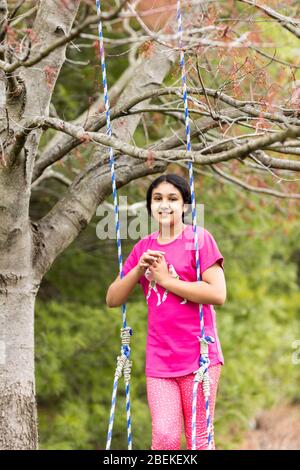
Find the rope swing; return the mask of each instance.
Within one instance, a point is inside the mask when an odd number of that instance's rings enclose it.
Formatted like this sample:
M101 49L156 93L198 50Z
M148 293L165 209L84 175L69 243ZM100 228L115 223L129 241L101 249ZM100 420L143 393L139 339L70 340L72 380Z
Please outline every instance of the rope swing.
M132 361L130 359L130 339L132 335L132 329L127 326L126 315L126 304L122 305L123 326L121 329L121 352L117 359L117 364L114 379L110 415L107 438L106 450L110 450L114 419L118 382L123 373L125 383L126 397L127 431L128 445L128 450L132 450L131 418L130 407L130 385ZM199 383L202 383L203 390L205 401L208 448L210 451L212 444L210 411L209 402L210 390L209 367L210 362L208 354L209 348L209 344L215 341L212 336L205 336L203 311L201 303L199 304L200 326L201 336L197 337L199 341L200 351L199 369L195 372L193 391L192 412L192 449L196 450L196 422L197 394ZM187 89L187 80L184 51L183 46L183 32L181 8L181 1L177 0L177 13L179 48L180 50L180 63L182 79L183 96L185 115L185 122L187 153L188 157L191 153L190 123ZM107 84L102 22L101 17L101 0L96 0L96 5L99 21L98 25L100 53L104 94L104 100L106 115L106 120L107 134L112 137L112 131L110 117L110 107ZM115 175L114 151L111 147L109 151L112 187L114 206L116 233L117 241L120 278L124 278L119 220L119 211ZM191 158L188 163L192 205L192 220L194 235L197 281L201 281L197 224L193 166Z

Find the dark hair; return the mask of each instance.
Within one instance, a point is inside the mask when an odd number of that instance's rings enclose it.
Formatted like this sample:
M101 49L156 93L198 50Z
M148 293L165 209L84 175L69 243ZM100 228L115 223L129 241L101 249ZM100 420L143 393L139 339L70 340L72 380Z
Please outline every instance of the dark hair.
M184 213L183 211L182 218L183 223L184 221L184 216L190 212L191 204L191 194L190 187L186 179L182 177L175 174L165 174L155 179L148 188L146 198L148 215L150 216L152 215L151 210L151 206L152 196L153 190L163 182L171 183L181 193L183 200L184 204L188 204L188 210Z

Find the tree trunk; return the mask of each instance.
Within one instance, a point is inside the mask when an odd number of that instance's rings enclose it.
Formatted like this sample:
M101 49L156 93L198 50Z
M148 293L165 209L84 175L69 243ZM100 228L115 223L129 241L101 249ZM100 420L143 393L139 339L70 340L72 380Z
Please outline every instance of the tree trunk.
M0 393L1 397L0 406L0 450L17 449L21 450L28 449L36 449L38 440L37 427L37 418L35 392L34 365L34 307L36 291L28 286L22 275L11 272L0 276L0 323L1 327L0 346Z
M23 92L13 97L8 94L8 78L0 72L0 112L4 118L1 131L0 170L0 398L0 449L36 449L38 441L34 369L34 304L40 281L36 279L34 264L37 256L36 247L33 242L34 233L31 229L29 214L32 172L42 131L38 128L26 138L22 146L20 142L16 147L16 136L28 115L47 115L54 87L65 58L66 44L54 50L34 67L23 67L9 78L19 79L23 86ZM31 32L34 38L31 57L70 32L81 1L63 2L56 0L40 0L36 17ZM4 23L7 13L6 2L0 0L0 23ZM1 51L1 60L6 57Z
M37 449L37 430L34 373L34 305L39 283L34 280L32 265L34 254L32 247L32 236L28 216L29 199L30 193L28 172L20 167L15 167L10 171L3 170L0 175L0 331L0 449Z

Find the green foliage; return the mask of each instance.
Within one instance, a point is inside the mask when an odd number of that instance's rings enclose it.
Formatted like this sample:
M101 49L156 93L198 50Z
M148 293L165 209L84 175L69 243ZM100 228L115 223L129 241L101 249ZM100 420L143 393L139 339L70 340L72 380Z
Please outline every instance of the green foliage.
M53 301L45 303L38 302L36 309L36 363L41 447L45 449L82 449L105 448L106 436L116 358L119 352L119 338L121 319L118 309L92 308L82 304L68 303L61 304ZM144 366L145 354L145 334L146 322L144 306L137 304L132 307L131 323L134 333L132 340L134 367L134 379L131 387L133 415L133 433L136 448L142 448L150 438L149 412L145 400ZM114 429L114 443L119 448L126 447L126 420L124 382L122 377L119 382L119 388Z

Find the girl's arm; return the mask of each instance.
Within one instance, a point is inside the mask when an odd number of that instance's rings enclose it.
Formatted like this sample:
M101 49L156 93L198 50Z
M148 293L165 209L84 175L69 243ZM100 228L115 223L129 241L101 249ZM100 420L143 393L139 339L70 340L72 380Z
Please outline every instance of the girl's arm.
M219 263L216 263L205 271L202 275L202 281L190 282L183 281L172 277L166 273L166 271L160 267L162 263L158 263L152 268L156 275L156 279L159 284L166 289L171 292L194 303L201 304L221 305L225 303L226 297L226 285L224 272Z
M160 251L152 250L148 250L141 256L137 265L121 279L119 275L116 279L110 286L108 289L106 297L106 302L107 306L111 308L120 306L125 303L126 303L129 296L135 286L138 282L140 278L144 275L146 270L153 262L162 257L164 252Z
M127 302L129 296L135 286L138 282L140 278L144 273L143 269L137 265L122 279L120 279L120 274L117 278L110 286L108 289L106 297L106 302L107 306L111 308L119 306Z

